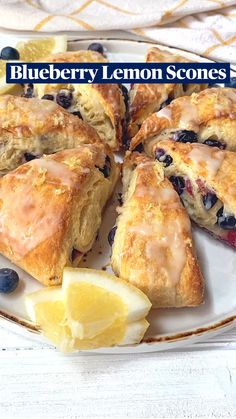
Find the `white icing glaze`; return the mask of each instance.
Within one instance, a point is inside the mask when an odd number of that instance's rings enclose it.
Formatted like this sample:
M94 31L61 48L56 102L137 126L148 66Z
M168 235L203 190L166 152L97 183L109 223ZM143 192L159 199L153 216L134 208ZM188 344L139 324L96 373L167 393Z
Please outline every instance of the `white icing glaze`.
M56 233L62 219L64 209L62 205L58 205L53 195L47 197L47 201L39 202L37 188L32 186L32 180L31 176L26 176L23 182L17 184L14 196L6 191L2 188L0 196L4 196L0 214L0 240L8 246L14 248L14 257L20 260L40 244Z
M162 109L158 112L155 114L159 117L163 117L169 120L169 122L172 122L172 111L170 107L166 107Z
M181 112L179 126L185 128L185 129L194 130L196 133L199 129L199 119L197 106L190 101L188 97L184 98L182 98L181 107Z
M178 213L171 221L168 217L168 212L172 209L182 209L178 196L169 182L165 180L156 188L152 188L149 186L144 186L137 193L144 193L147 200L147 211L150 206L156 205L155 213L160 208L160 218L157 222L154 213L148 221L144 213L143 218L147 220L136 225L131 223L128 232L143 237L145 241L145 256L150 262L151 269L148 270L147 275L153 273L158 276L158 271L166 277L170 286L174 286L179 282L186 259L186 245L183 238L185 234L189 235L190 229L190 223L188 218L183 210L180 217ZM157 267L153 270L154 265Z
M48 176L54 178L56 178L57 182L59 181L62 185L66 185L67 187L72 188L75 184L77 178L76 174L71 171L65 164L49 159L36 159L31 161L31 166L35 166L37 167L46 174L47 178L47 182L48 182L52 183L52 179L49 179Z
M186 258L186 251L185 244L183 240L183 227L181 222L179 218L176 218L169 226L162 224L155 225L155 234L156 238L147 241L145 249L146 256L150 261L157 260L158 268L162 274L166 276L170 286L175 285L179 282L181 275L183 269L185 264Z
M37 121L37 125L43 126L46 120L50 118L55 112L58 107L53 101L45 100L41 101L37 99L33 99L26 101L22 102L22 110L20 106L21 104L20 100L18 103L12 100L11 96L2 96L0 99L0 123L3 128L8 126L15 127L21 127L22 123L22 113L24 114L25 122L25 126L34 129ZM20 128L18 131L18 136L20 133ZM6 111L8 115L6 118Z
M214 177L219 169L221 165L224 158L225 152L214 147L207 147L204 145L200 144L196 144L188 155L188 156L197 167L199 170L202 166L202 168L206 168L206 169L211 177Z

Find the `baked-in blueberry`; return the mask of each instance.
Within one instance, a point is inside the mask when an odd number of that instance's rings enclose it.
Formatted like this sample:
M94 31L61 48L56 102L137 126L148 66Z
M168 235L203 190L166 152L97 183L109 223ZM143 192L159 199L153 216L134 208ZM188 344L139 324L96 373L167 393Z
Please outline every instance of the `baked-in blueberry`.
M179 176L171 176L169 179L174 187L177 193L180 195L182 194L185 187L185 181L183 177Z
M144 147L142 143L139 144L135 147L133 151L135 151L141 153L144 151Z
M206 210L210 210L216 203L218 199L215 193L213 192L207 192L202 198L203 204Z
M236 77L232 77L231 79L230 77L230 82L229 83L225 83L225 87L227 87L236 88Z
M155 158L160 162L164 164L164 167L168 167L173 161L172 157L170 155L166 155L165 150L163 149L157 149L155 153Z
M117 226L114 226L110 231L108 235L108 241L111 247L113 245L115 234L116 234Z
M102 169L98 167L99 171L101 171L106 179L107 178L110 176L111 168L111 161L109 156L106 156L105 163L105 164Z
M162 109L170 104L172 100L173 99L169 98L163 102L160 107L160 109Z
M203 143L203 144L213 147L217 147L223 150L226 148L226 144L223 143L217 140L213 140L207 139L209 140L205 140Z
M6 46L8 47L4 47L1 51L1 59L6 60L18 60L20 59L20 55L17 49L13 48L14 47Z
M49 100L53 101L54 100L54 96L50 94L47 94L43 95L41 99Z
M94 42L95 43L91 43L88 47L88 50L94 51L98 52L103 55L104 51L102 44Z
M34 89L34 85L32 83L28 83L28 84L23 85L24 89L24 93L21 95L22 97L31 98L33 97Z
M190 130L179 130L175 132L172 138L173 138L173 140L177 142L188 143L193 143L198 142L198 137L196 133L194 131Z
M120 90L121 89L125 104L126 108L128 107L128 103L129 99L128 90L122 83L120 86Z
M224 214L224 210L222 206L218 211L216 215L217 215L217 223L222 229L227 230L235 230L236 228L236 218L232 215Z
M26 152L25 154L24 152L24 158L26 162L28 162L37 158L37 156L31 153Z
M0 293L5 293L7 294L12 292L17 288L19 281L19 277L16 271L13 270L8 268L1 268L0 271Z
M76 111L72 112L72 114L80 118L81 119L83 119L81 114L80 111Z
M81 255L81 252L74 248L73 249L71 253L71 260L72 262L78 257Z
M56 96L56 102L65 109L67 109L71 106L72 100L72 93L68 90L61 90Z

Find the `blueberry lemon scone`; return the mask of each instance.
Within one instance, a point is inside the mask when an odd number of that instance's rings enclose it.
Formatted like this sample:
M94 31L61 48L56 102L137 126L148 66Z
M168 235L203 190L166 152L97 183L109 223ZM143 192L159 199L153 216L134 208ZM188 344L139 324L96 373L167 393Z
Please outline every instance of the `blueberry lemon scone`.
M166 106L174 99L180 96L189 95L194 92L197 92L207 87L207 84L134 84L130 91L130 104L129 108L130 114L130 120L128 130L129 138L132 138L138 131L142 123L148 116ZM153 47L148 50L146 58L146 62L168 63L169 62L189 62L191 61L182 56L171 53L167 51Z
M99 144L87 145L82 145L75 149L66 150L41 158L33 160L20 166L0 179L0 252L43 284L48 285L60 284L62 279L62 271L65 266L77 266L83 254L91 249L101 222L101 213L112 192L118 176L118 169L109 148L100 142Z
M28 161L45 154L50 154L64 149L75 148L80 144L102 142L94 129L84 122L75 116L71 115L58 105L47 100L29 99L15 96L7 95L0 97L0 174L4 174L11 170Z
M53 100L68 111L80 117L89 124L96 129L101 138L107 142L113 150L118 150L122 144L123 130L125 119L125 104L121 88L116 84L39 84L35 86L35 95L40 98L44 98L49 100ZM68 52L47 57L47 62L104 62L108 61L99 52L82 50L74 52Z
M130 157L126 158L124 165L123 177L124 193L124 202L117 220L117 226L113 228L110 239L113 235L112 258L112 265L114 272L140 289L148 296L154 307L173 307L196 306L203 302L203 280L197 260L195 256L191 232L191 227L188 215L181 202L178 195L169 181L164 178L164 172L160 164L134 152Z
M173 184L190 216L200 227L202 227L219 239L236 248L236 159L235 153L217 148L201 144L186 144L170 141L172 140L164 140L156 145L154 152L157 160L162 163L166 175Z
M236 151L236 90L232 88L219 88L206 89L198 94L194 93L190 96L186 96L176 99L168 106L158 112L151 115L142 125L136 136L132 139L131 148L136 148L139 144L143 144L148 154L152 154L152 148L155 147L155 143L164 139L171 139L178 142L187 143L200 142L210 146L216 146L222 149L227 148L227 149Z

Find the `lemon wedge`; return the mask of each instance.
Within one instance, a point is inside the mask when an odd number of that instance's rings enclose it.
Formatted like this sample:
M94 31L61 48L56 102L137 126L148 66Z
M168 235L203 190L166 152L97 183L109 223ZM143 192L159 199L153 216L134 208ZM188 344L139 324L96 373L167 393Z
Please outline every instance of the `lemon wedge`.
M63 278L63 287L44 288L26 296L26 308L31 319L40 326L41 332L63 352L68 352L120 345L134 344L140 342L149 325L145 318L151 307L151 303L144 294L133 286L114 276L98 270L65 268Z
M67 49L67 37L63 35L59 35L57 36L37 39L33 39L26 41L19 42L16 47L19 52L21 61L31 62L44 60L48 56L52 54L65 52Z
M125 322L130 323L145 318L151 307L149 300L140 290L125 281L103 271L88 269L81 269L65 268L63 275L63 283L62 290L66 307L66 316L70 324L73 336L80 339L88 338L92 338L103 331L117 320L123 318Z
M50 37L42 39L31 39L33 40L19 42L16 47L19 52L20 56L20 61L10 61L0 60L0 94L7 94L5 93L17 94L22 93L22 89L20 85L14 84L6 84L6 63L14 62L18 63L22 61L29 62L39 61L44 60L47 56L53 54L67 51L67 37L63 35L58 36Z

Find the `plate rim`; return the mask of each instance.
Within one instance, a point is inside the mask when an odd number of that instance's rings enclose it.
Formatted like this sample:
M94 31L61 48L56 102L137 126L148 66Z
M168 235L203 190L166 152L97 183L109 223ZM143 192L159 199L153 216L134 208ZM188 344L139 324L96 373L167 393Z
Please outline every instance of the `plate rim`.
M156 335L145 338L139 343L131 345L120 346L116 346L109 348L102 348L98 350L86 351L86 352L99 354L109 353L113 353L109 351L115 348L122 353L122 348L134 353L133 349L137 348L142 349L138 352L146 352L145 348L150 347L151 345L153 351L158 351L161 344L166 344L169 346L164 349L169 350L176 348L175 343L180 344L177 346L185 347L186 343L193 343L191 339L196 338L200 341L207 336L214 333L214 335L222 333L227 329L236 326L236 308L232 313L232 314L216 322L212 322L205 326L190 329L184 332L180 332L169 334L165 334L161 336ZM198 54L187 51L184 49L173 47L168 45L160 44L150 39L144 40L130 39L123 37L90 36L85 38L78 38L72 35L68 37L68 43L79 43L93 41L125 42L129 43L149 45L160 47L163 49L172 50L186 53L186 54L191 56L205 59L210 62L216 62ZM0 322L4 324L4 321L18 327L18 331L21 327L30 334L40 336L40 329L32 322L19 316L11 314L9 312L0 309ZM230 70L236 74L236 70L232 68Z

